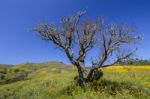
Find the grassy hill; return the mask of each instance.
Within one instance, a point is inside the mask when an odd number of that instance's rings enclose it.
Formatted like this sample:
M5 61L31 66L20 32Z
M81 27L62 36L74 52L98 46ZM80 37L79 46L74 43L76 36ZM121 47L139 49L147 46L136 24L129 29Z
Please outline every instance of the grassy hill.
M20 64L13 66L0 66L0 99L60 99L94 99L146 99L150 99L150 66L114 66L103 69L104 73L104 75L102 79L98 81L96 81L88 85L84 88L81 88L75 84L74 77L77 75L76 68L72 66L66 66L65 64L58 62L46 62L44 63L28 63Z

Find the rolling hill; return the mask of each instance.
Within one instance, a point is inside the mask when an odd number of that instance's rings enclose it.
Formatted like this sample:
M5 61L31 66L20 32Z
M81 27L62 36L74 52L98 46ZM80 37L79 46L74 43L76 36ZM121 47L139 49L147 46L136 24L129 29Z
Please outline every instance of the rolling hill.
M77 75L77 71L75 67L66 65L61 62L44 62L42 63L26 63L10 66L0 65L0 99L73 99L123 99L149 99L150 97L150 66L114 66L103 69L104 75L102 79L98 81L96 81L88 85L84 88L79 87L75 82L73 78Z

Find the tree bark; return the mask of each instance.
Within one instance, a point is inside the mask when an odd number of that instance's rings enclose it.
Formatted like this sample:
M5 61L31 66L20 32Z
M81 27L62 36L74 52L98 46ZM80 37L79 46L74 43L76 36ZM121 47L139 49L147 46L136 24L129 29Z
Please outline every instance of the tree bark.
M78 67L78 72L79 76L78 83L80 86L84 86L86 82L85 79L84 70L85 69L79 66Z
M89 82L90 82L91 79L95 69L91 69L88 74L87 77L86 81Z
M97 69L98 68L90 69L91 70L87 73L89 74L85 74L85 71L86 69L80 66L78 66L78 75L79 73L78 80L78 84L81 86L85 86L86 83L93 82L94 80L98 80L103 76L103 72L102 71Z

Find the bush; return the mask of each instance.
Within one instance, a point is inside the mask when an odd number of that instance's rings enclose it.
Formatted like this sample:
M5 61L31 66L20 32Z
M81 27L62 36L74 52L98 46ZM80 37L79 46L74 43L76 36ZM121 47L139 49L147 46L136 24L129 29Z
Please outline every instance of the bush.
M25 80L27 77L27 72L20 72L17 74L13 73L15 74L9 74L7 75L5 81L6 79L6 83L10 83L18 81ZM12 76L11 77L11 75L12 75Z
M102 70L95 70L91 79L91 81L92 83L95 79L96 81L99 80L103 75L103 74Z
M0 67L0 73L6 74L6 68L4 67Z
M5 74L1 73L0 74L0 80L3 80L5 78Z
M20 71L19 69L14 69L14 73L15 71L16 73Z

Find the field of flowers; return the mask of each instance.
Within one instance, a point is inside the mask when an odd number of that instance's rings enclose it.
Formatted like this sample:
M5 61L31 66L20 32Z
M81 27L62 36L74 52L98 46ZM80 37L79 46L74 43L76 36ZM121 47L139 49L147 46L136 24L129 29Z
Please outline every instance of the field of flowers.
M116 74L121 75L125 74L126 76L125 77L129 76L129 77L133 78L132 77L134 78L130 80L132 81L133 79L137 79L138 76L139 78L138 77L139 81L140 82L142 82L140 83L146 86L150 86L150 66L111 66L106 68L105 67L104 71L118 73Z
M130 71L130 70L134 71L141 70L139 71L144 70L150 70L150 66L111 66L104 69L111 70L125 71Z
M25 69L30 72L28 76L28 79L7 84L1 85L0 86L0 99L150 99L150 66L114 66L108 67L103 69L104 75L102 79L94 82L84 88L80 88L80 87L76 85L73 78L77 75L76 70L74 67L67 67L63 66L63 69L60 65L60 67L55 64L51 64L53 65L52 67L50 63L49 66L45 65L41 66L36 64L36 66L28 67L30 66L23 65L23 69ZM16 69L16 68L21 69L20 66L16 66L18 67L12 67ZM34 70L31 69L34 68Z

